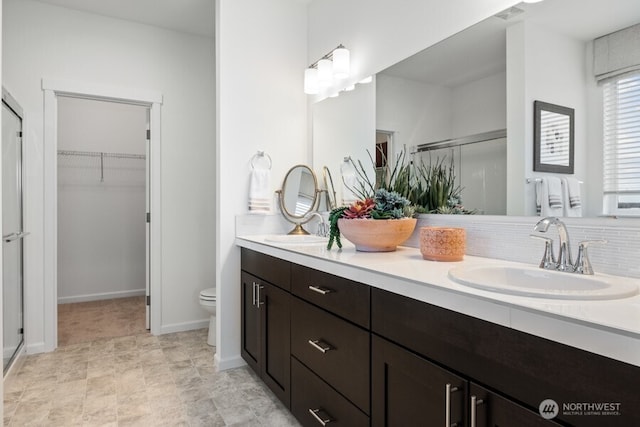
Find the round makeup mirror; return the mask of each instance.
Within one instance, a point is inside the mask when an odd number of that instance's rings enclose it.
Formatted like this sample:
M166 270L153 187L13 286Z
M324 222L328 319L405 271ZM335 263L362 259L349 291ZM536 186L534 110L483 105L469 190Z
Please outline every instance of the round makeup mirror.
M309 214L315 211L319 200L318 193L319 193L316 176L311 168L305 165L296 165L287 172L283 181L282 189L277 191L282 214L290 222L297 226L288 234L310 234L302 228L302 224L307 222L312 218Z

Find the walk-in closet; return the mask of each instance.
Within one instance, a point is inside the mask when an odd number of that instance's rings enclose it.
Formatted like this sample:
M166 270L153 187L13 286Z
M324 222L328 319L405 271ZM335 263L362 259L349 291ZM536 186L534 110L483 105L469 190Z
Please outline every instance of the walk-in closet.
M108 101L60 96L58 100L57 212L58 266L57 290L58 300L58 345L63 346L103 338L144 333L148 327L146 302L147 278L147 239L148 149L147 136L149 112L147 107Z

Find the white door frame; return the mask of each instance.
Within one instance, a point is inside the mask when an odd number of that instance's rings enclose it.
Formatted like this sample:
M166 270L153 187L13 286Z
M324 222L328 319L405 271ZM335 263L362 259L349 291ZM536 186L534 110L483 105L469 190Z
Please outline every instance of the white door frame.
M57 123L58 119L57 104L57 96L69 96L141 105L150 108L151 149L150 162L150 210L151 214L150 231L151 246L149 275L151 299L151 333L156 335L161 333L161 292L162 288L161 273L161 176L160 172L161 162L161 140L160 111L163 100L162 93L128 88L112 87L74 81L42 79L42 89L44 93L44 139L43 143L44 179L44 351L53 351L57 346L57 189Z

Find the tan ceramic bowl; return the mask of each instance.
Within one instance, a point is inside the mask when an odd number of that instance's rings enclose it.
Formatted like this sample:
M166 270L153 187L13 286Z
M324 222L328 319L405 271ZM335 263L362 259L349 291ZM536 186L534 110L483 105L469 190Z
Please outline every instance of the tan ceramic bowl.
M466 234L464 228L428 227L422 227L420 230L420 249L423 259L435 261L461 261L464 257L466 246Z
M395 251L398 246L409 238L415 228L417 220L414 218L390 219L385 220L367 219L348 219L342 218L338 220L338 224L341 234L355 245L357 251L372 252L386 252Z

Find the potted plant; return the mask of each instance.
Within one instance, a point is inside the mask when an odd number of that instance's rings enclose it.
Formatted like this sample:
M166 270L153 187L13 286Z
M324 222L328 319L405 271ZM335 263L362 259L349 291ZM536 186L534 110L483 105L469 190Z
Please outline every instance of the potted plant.
M416 219L412 218L414 211L409 200L396 192L387 190L382 187L374 191L373 197L366 197L349 206L345 206L332 210L329 216L330 234L327 248L331 249L334 241L339 248L343 246L340 239L342 234L356 246L356 250L371 252L395 251L396 247L410 237L416 225Z

